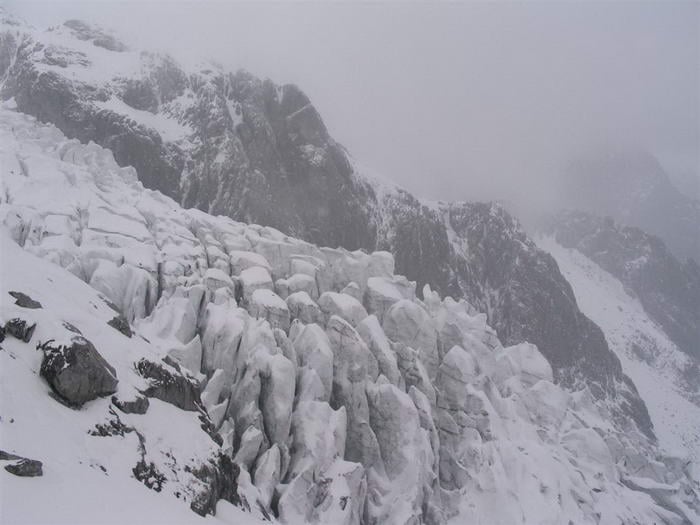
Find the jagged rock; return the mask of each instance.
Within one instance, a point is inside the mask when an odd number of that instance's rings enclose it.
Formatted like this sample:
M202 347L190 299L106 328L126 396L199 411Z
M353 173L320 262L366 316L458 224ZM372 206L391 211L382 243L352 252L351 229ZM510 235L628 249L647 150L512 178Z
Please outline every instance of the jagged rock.
M365 309L359 301L350 295L332 292L324 292L319 298L318 304L325 316L327 322L331 316L336 315L347 321L354 327L368 315Z
M110 320L107 324L121 333L127 337L132 338L133 333L129 324L125 317L122 315L117 315Z
M86 402L116 392L118 382L114 368L105 361L89 340L79 336L75 336L71 340L70 345L59 345L50 340L37 346L44 354L41 365L40 374L49 384L54 392L63 400L70 405L80 407Z
M157 492L161 492L163 486L166 482L166 478L164 474L158 470L157 466L152 462L146 463L145 459L141 459L132 470L133 475L136 480L140 481L148 488Z
M123 399L116 396L111 397L112 403L121 411L128 414L145 414L149 407L149 401L147 397L141 395L137 395L132 399Z
M323 314L318 306L306 292L297 292L288 296L286 300L291 319L298 319L303 323L307 324L323 322Z
M0 451L0 460L9 460L13 462L4 467L6 471L20 477L37 477L43 475L42 461L24 458Z
M36 327L36 323L31 324L31 325L24 320L17 318L13 318L6 322L4 328L4 333L8 334L27 343L31 340Z
M198 469L193 470L193 474L204 484L203 488L193 498L189 508L201 516L214 515L216 511L216 503L222 499L239 506L238 484L239 468L227 455L220 454L217 458L202 466Z
M285 301L269 289L256 289L250 298L248 309L251 316L268 320L272 328L279 328L285 331L289 330L290 318L289 310Z
M16 299L15 304L20 307L31 309L38 309L42 308L41 303L32 299L32 298L25 294L21 292L13 291L9 291L9 295Z
M140 375L149 380L149 386L143 393L149 397L153 397L174 405L183 410L198 411L201 404L199 392L199 387L195 380L182 374L180 370L170 364L153 362L143 358L136 363L136 368Z
M439 362L437 342L437 334L429 314L419 305L408 300L404 299L393 304L385 314L383 328L388 338L394 341L403 343L417 350L430 378L435 378Z

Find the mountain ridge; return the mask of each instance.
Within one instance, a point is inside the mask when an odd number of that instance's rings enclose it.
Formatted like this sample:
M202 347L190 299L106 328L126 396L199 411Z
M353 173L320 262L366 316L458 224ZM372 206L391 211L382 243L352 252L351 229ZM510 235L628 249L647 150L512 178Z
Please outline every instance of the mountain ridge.
M19 109L58 126L65 134L85 142L92 140L112 150L119 165L133 165L144 184L176 199L180 204L244 221L266 224L320 245L343 246L348 249L387 250L395 254L397 271L418 282L419 292L427 282L442 294L466 298L487 312L508 344L527 340L537 345L553 364L556 378L571 386L581 381L596 385L595 394L617 399L623 413L633 416L644 432L653 433L644 406L607 346L601 331L580 312L567 283L551 260L532 243L524 243L521 227L498 206L486 205L424 203L404 190L382 186L364 177L342 147L333 140L311 102L297 87L262 81L245 72L227 73L211 65L187 74L169 57L127 50L112 51L95 44L93 33L75 35L75 29L64 25L47 32L28 32L13 25L3 33L3 56L11 57L3 74L2 98L13 98ZM501 244L479 242L482 231L491 228L490 239L499 239ZM514 261L528 262L518 268Z

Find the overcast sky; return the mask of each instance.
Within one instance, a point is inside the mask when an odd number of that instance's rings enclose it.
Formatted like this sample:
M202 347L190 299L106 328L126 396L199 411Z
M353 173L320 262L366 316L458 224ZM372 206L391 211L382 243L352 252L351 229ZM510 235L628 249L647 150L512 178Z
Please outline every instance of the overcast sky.
M700 177L698 150L700 139L700 4L693 2L602 2L448 3L301 3L165 2L65 1L39 2L4 0L14 12L41 28L76 16L112 28L132 45L167 50L184 60L208 56L233 69L242 67L280 83L295 82L311 97L335 139L344 144L357 160L424 197L449 199L512 198L524 192L544 194L561 163L576 151L601 145L648 148L670 172Z

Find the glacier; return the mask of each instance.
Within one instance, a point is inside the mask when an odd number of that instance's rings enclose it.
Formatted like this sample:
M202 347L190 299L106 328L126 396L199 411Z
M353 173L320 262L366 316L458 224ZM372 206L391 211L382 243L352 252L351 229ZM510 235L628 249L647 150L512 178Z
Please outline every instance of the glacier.
M483 314L464 300L442 297L426 285L419 300L414 283L395 273L392 254L320 247L270 228L181 207L170 198L142 186L133 167L119 167L109 149L67 138L60 130L19 112L10 100L0 110L0 221L2 225L2 325L16 318L37 326L27 342L7 332L2 342L0 447L9 453L42 461L45 473L40 478L23 479L4 471L0 475L3 520L14 522L187 522L201 519L187 507L211 520L233 523L273 520L288 523L694 523L700 522L696 483L683 460L666 453L634 425L621 428L606 405L584 387L571 392L555 384L552 367L533 344L503 345ZM41 344L70 345L79 335L91 342L119 379L114 395L87 401L80 409L68 405L38 373L45 358ZM8 299L10 291L23 293L42 307L28 308Z

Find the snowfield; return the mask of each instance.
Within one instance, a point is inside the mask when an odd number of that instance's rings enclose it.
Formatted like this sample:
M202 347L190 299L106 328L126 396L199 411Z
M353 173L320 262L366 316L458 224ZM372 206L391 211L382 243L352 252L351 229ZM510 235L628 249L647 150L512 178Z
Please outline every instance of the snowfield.
M1 324L20 319L37 328L23 339L8 329L0 351L0 448L6 452L43 462L43 476L30 478L0 471L1 517L7 523L185 523L217 520L228 523L257 523L269 518L285 523L352 524L480 523L513 524L700 522L696 482L689 477L686 465L664 454L629 422L621 429L588 389L570 393L554 384L551 366L532 344L503 347L485 317L464 301L441 297L426 286L419 300L414 284L395 274L393 257L386 252L367 253L317 247L268 228L183 209L160 193L143 189L132 168L119 168L109 150L73 140L6 105L0 111L0 219L2 223ZM78 408L63 387L44 373L48 345L58 352L83 339L89 340L119 381L112 396L99 394ZM25 307L8 292L21 292L41 307ZM82 373L68 357L58 372Z
M562 272L572 286L581 310L602 328L610 346L621 360L625 371L633 380L648 407L660 445L667 453L691 459L696 480L700 480L698 465L700 461L700 396L692 394L692 385L685 385L683 371L692 364L691 359L676 346L644 310L638 299L628 293L621 282L577 250L564 248L550 237L538 238L538 244L554 256Z

